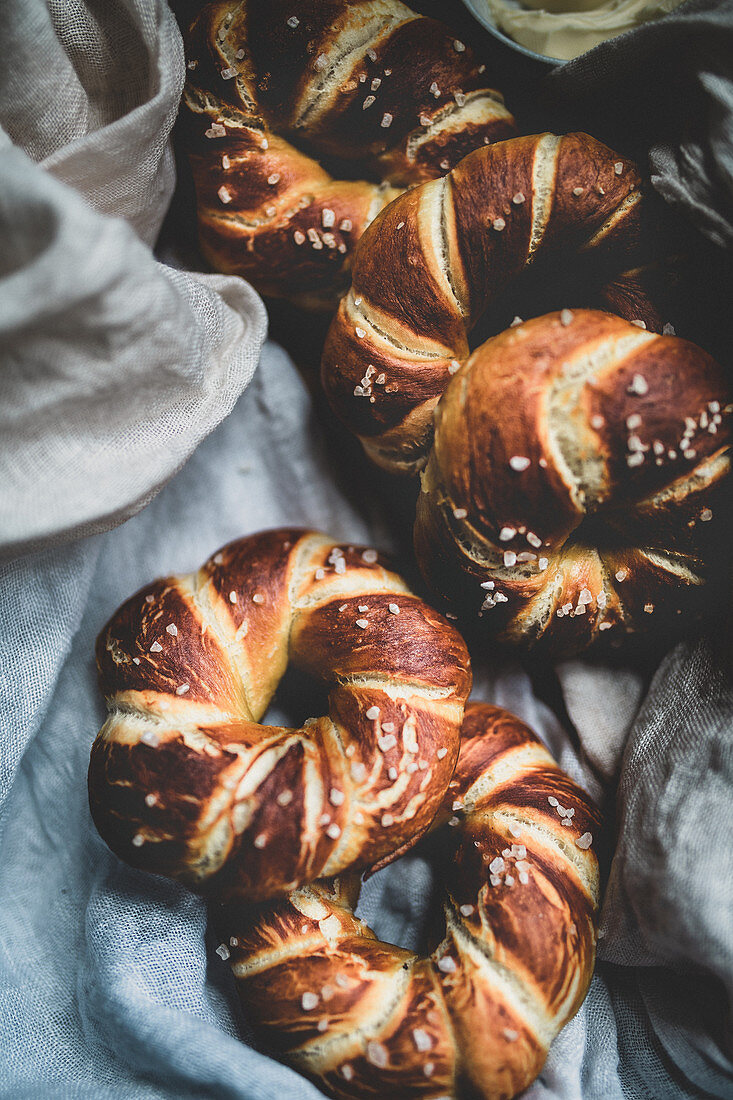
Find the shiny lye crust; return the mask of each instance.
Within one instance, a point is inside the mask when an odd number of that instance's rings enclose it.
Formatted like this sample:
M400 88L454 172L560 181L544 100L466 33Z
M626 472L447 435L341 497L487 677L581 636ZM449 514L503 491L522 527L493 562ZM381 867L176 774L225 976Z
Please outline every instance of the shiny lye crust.
M418 501L415 542L418 561L431 586L471 619L481 616L488 630L513 643L539 645L555 653L577 652L594 642L641 632L675 635L689 616L700 613L724 592L725 578L721 549L727 542L733 492L731 477L731 390L725 371L699 347L673 336L658 336L603 312L569 310L536 319L509 330L480 347L448 386L435 413L435 436Z
M340 545L317 533L286 529L264 532L226 545L193 574L155 581L119 609L97 639L97 665L110 713L93 746L89 771L89 802L97 829L113 851L133 866L172 877L197 890L225 897L268 898L344 868L371 866L415 842L435 815L451 778L458 751L460 724L471 681L469 658L461 636L387 568L375 550ZM259 725L289 661L329 685L329 715L308 720L300 730Z
M433 411L451 379L469 356L468 336L489 305L541 262L548 281L570 268L585 272L596 288L599 304L653 331L660 331L664 320L647 292L654 230L635 164L584 133L561 136L546 134L508 139L468 154L445 178L425 183L398 198L378 216L361 239L354 262L351 287L332 322L323 355L322 382L334 411L360 439L370 459L391 471L413 473L426 465L433 432Z
M196 185L201 248L215 269L245 276L264 294L288 297L308 308L333 308L346 287L355 244L372 218L406 186L442 175L471 150L515 133L514 122L499 93L487 86L484 65L442 24L418 15L396 0L266 0L228 0L207 5L191 27L187 43L188 79L183 98L182 127ZM322 157L355 178L338 180L319 162Z
M227 905L220 917L247 1020L271 1048L330 1095L345 1100L382 1096L395 1100L470 1097L485 1100L509 1100L538 1075L552 1040L578 1009L586 993L594 965L599 879L593 841L600 824L597 811L583 791L563 773L532 732L509 712L481 703L467 707L456 773L435 822L452 827L455 844L443 870L445 937L427 958L380 941L353 913L359 886L353 877L318 883L293 892L285 901L251 910Z

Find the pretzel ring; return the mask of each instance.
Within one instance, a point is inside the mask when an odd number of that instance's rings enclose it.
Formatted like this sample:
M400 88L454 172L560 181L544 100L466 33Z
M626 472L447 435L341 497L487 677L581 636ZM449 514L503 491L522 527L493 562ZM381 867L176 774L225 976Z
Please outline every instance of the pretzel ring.
M656 332L661 330L663 320L648 291L653 276L653 218L636 165L585 133L560 136L549 134L512 138L470 153L443 179L424 183L396 199L372 223L360 241L354 261L351 286L331 324L323 355L322 381L333 410L358 437L371 460L391 471L414 473L425 467L432 437L434 409L450 381L469 357L468 337L489 307L511 288L521 302L522 279L542 264L546 284L560 281L566 268L578 274L573 293L585 305L601 305Z
M346 287L355 244L370 221L403 187L442 175L469 151L515 132L514 121L500 94L486 85L485 67L443 24L416 14L397 0L286 0L220 0L204 7L193 23L187 40L188 80L184 91L182 119L196 189L201 250L216 269L246 277L263 293L289 298L308 308L334 308ZM346 174L356 178L334 178L327 168L335 163L335 175Z
M565 311L527 321L481 346L446 390L435 413L435 434L417 505L414 551L427 582L468 620L482 618L482 628L505 641L563 654L575 653L600 640L613 643L632 633L670 637L707 610L726 588L731 502L731 387L725 371L703 350L675 336L657 336L612 315L589 310Z
M385 567L374 550L339 545L317 533L285 529L265 532L228 544L195 573L156 581L121 606L97 639L97 660L101 687L108 699L109 715L92 748L89 775L90 806L97 829L114 852L134 866L178 879L196 890L255 899L269 897L350 866L370 866L411 845L429 825L445 793L458 753L460 725L471 679L468 654L460 635ZM295 730L258 725L290 660L329 685L330 714Z
M469 1096L494 1100L515 1096L538 1075L552 1040L579 1008L590 982L594 963L599 882L597 859L590 846L599 825L599 814L583 791L563 773L529 728L505 710L482 704L469 704L463 725L461 750L454 778L436 823L454 825L456 845L444 867L446 935L428 958L378 941L373 932L353 915L359 887L353 878L307 886L276 905L248 911L234 904L221 910L221 927L231 939L232 967L249 1024L288 1062L333 1097L355 1100L376 1096L413 1100Z

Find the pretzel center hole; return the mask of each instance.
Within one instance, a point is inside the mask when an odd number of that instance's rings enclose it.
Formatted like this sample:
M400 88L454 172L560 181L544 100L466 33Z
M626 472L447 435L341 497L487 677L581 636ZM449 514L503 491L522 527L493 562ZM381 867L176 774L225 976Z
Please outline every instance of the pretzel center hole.
M261 721L261 725L279 726L296 729L300 729L308 718L318 717L329 714L328 685L323 682L289 664Z
M524 269L518 277L507 280L506 284L494 292L469 334L469 344L471 352L487 340L508 328L517 315L524 321L566 308L574 309L591 308L610 309L609 304L602 293L609 274L592 255L568 254L565 261L564 253L556 251Z

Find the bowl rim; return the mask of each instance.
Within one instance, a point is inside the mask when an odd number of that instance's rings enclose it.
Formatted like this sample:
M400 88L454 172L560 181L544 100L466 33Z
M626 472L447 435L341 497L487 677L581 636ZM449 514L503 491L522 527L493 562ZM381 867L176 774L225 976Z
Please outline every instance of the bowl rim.
M549 67L560 66L567 64L567 60L557 58L536 52L520 44L506 34L491 20L488 5L485 0L462 0L464 5L475 19L490 33L516 51L536 61L544 63Z

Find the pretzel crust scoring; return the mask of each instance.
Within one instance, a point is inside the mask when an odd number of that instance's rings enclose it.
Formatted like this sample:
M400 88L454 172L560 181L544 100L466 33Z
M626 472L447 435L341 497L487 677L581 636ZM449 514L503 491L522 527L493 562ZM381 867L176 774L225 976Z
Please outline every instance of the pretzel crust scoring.
M538 1075L552 1039L581 1005L592 975L599 885L597 859L590 846L599 824L598 811L524 724L503 709L469 703L463 725L461 750L454 779L435 824L453 824L456 844L444 868L446 937L427 958L382 942L353 913L359 886L352 878L312 885L292 893L286 901L252 911L229 905L221 913L221 927L232 940L232 963L247 1018L270 1046L332 1096L352 1100L385 1095L398 1100L469 1096L494 1099L514 1097Z
M649 331L661 331L663 319L647 293L653 228L634 163L584 133L560 137L550 134L511 138L468 154L445 178L423 184L398 198L376 218L360 241L354 263L351 286L330 326L322 363L322 381L333 410L359 438L371 460L393 472L415 473L426 464L433 431L433 412L446 387L469 354L468 336L490 303L516 285L521 300L520 277L540 263L556 279L569 265L580 274L579 294L598 298L585 304L605 305L628 319L641 321Z
M652 334L607 313L568 310L529 321L480 346L448 386L436 410L434 440L417 505L415 548L421 570L433 589L470 618L483 617L487 629L509 642L539 645L558 653L576 652L599 639L610 640L630 632L677 633L684 616L701 613L716 595L715 581L725 579L721 551L727 545L731 508L731 388L724 370L703 350L680 338Z
M111 711L93 746L89 772L90 807L98 830L111 849L131 865L178 879L193 888L223 897L267 898L346 867L371 865L414 843L433 818L450 779L457 755L460 725L471 681L469 658L462 639L446 620L409 592L401 578L389 571L373 550L340 545L317 533L284 529L260 533L226 545L196 573L156 581L123 605L98 637L98 674ZM330 713L297 730L259 725L289 661L329 684Z
M207 5L192 25L187 42L189 77L184 91L182 125L196 185L201 248L215 269L247 277L262 293L288 297L308 308L333 308L347 284L354 245L370 221L403 187L441 175L472 149L515 133L514 123L499 93L486 86L483 64L439 22L419 16L397 0L302 0L294 7L290 0L225 0ZM363 174L361 179L334 179L318 160L323 157L341 165L341 171Z

